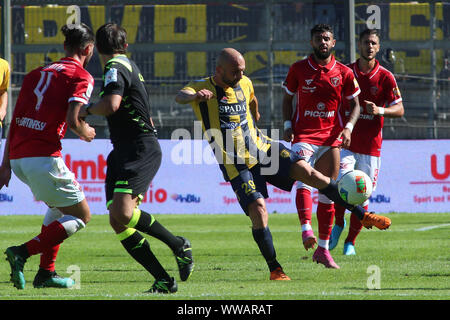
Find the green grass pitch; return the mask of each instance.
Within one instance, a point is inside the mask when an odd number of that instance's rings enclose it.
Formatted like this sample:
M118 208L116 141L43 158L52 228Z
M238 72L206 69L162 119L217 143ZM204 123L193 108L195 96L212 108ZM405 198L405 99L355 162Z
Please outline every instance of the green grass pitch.
M177 278L179 289L175 295L153 295L145 293L153 282L153 278L125 252L110 228L107 215L94 215L87 227L66 241L61 247L57 263L57 270L60 275L76 277L77 273L69 270L79 270L79 289L33 289L32 282L39 265L39 256L29 257L24 270L27 285L24 290L16 290L9 281L10 266L3 258L0 264L0 300L35 300L39 299L72 300L137 300L141 299L208 300L326 300L450 300L450 213L430 214L391 213L392 227L385 231L363 229L357 240L357 256L343 256L342 251L347 229L343 233L339 244L332 254L341 270L332 270L312 262L312 251L305 251L301 243L297 214L270 214L269 221L279 261L293 281L269 281L268 269L252 238L249 219L244 215L155 215L157 219L175 234L185 236L191 240L195 262L195 271L187 282L179 281L178 271L171 251L161 242L148 236L152 249L171 275ZM20 244L36 235L40 228L42 216L0 216L0 246L2 253L8 246ZM314 218L313 228L317 236L317 225Z

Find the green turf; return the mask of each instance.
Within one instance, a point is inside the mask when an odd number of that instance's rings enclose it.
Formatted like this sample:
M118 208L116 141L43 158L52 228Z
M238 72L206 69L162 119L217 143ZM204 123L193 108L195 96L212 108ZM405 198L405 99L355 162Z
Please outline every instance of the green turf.
M32 282L39 263L39 256L30 257L25 266L26 289L18 291L9 281L9 264L4 259L0 266L0 299L52 299L65 300L128 299L227 300L231 299L256 300L282 300L365 299L430 299L450 300L450 214L388 214L394 224L386 231L363 229L357 240L357 256L342 256L342 247L348 230L344 230L341 241L332 253L336 263L340 265L341 270L330 270L312 262L312 250L306 252L301 245L298 218L293 214L271 214L269 220L279 261L292 281L269 281L268 269L253 240L248 218L243 215L156 215L157 219L176 234L185 236L191 240L195 261L195 271L187 282L178 281L179 291L171 295L152 295L144 293L154 281L124 250L109 227L107 215L94 215L88 226L63 244L57 262L57 270L60 275L69 276L68 267L74 265L80 270L80 289L33 289ZM42 220L41 216L0 216L0 247L2 252L9 246L23 243L36 235ZM158 240L148 237L152 248L169 273L179 279L175 260L170 250ZM380 272L380 289L367 289L368 278L373 274L368 272L369 266L376 266ZM417 229L433 226L439 227L421 231ZM317 232L317 225L313 220L313 229Z

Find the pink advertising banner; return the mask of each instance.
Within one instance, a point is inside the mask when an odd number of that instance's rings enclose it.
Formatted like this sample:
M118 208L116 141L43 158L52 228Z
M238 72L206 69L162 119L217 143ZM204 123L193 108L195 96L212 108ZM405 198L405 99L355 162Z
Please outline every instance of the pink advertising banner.
M400 141L385 141L383 145L381 166L377 190L371 195L369 209L381 213L396 212L450 212L450 140L404 140ZM162 164L154 180L145 194L140 208L152 213L173 214L220 214L243 213L229 184L225 181L206 141L197 140L186 140L180 141L160 140L163 153ZM79 140L65 139L63 143L63 158L68 166L75 174L94 214L106 214L104 187L104 181L106 173L106 159L112 147L108 140L98 140L88 143ZM9 187L0 189L0 215L23 214L45 214L47 205L35 200L28 187L13 175ZM269 197L266 201L269 213L295 213L295 186L290 193L268 185ZM317 204L318 193L315 189L313 193L313 203Z

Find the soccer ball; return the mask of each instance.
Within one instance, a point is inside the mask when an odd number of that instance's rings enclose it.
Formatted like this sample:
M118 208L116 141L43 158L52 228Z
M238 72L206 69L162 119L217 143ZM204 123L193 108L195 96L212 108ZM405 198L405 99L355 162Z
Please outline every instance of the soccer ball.
M370 178L367 174L360 170L353 170L344 174L338 182L338 190L340 195L343 200L350 204L355 205L359 205L365 202L370 196L373 190L372 186L373 186L372 182Z

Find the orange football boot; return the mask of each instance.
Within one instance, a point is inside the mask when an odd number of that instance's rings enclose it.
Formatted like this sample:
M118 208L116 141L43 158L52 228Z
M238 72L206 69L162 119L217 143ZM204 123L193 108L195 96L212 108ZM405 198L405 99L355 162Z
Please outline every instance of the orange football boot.
M283 271L281 267L279 267L272 271L271 270L270 276L270 280L291 280Z
M384 230L390 227L392 221L388 218L380 215L378 215L372 212L365 212L364 218L361 221L362 225L368 229L372 228L372 226L374 226L381 230Z

